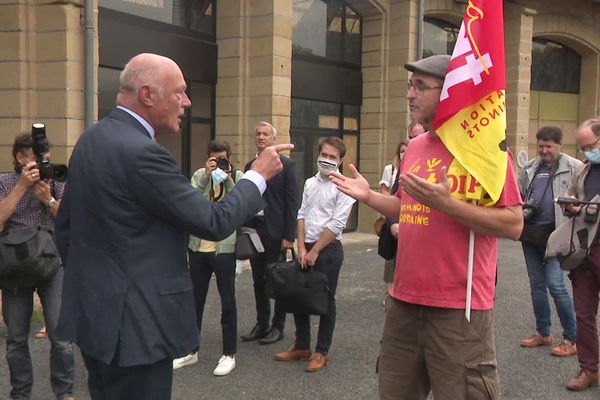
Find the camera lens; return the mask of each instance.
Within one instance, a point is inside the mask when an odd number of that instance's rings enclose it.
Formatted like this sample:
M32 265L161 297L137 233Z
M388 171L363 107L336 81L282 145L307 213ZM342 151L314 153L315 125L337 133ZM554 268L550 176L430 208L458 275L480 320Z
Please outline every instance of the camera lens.
M67 167L68 166L59 164L53 166L53 178L54 180L59 182L63 182L67 179L68 171Z
M228 170L229 168L229 161L226 157L222 156L221 156L217 158L216 163L217 167L223 170Z

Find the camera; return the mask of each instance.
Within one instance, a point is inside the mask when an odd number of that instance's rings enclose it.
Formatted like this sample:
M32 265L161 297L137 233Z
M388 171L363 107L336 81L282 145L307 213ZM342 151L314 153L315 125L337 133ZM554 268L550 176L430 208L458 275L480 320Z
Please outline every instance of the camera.
M67 166L62 164L52 164L49 160L45 158L45 154L49 151L49 145L45 130L45 125L42 123L33 123L31 133L33 139L32 150L37 158L37 167L40 172L40 178L44 180L51 179L60 182L66 181L67 176Z
M534 217L540 213L540 206L532 199L528 199L523 205L523 217L525 222L531 221Z
M230 167L230 163L228 159L227 158L223 156L219 156L216 160L216 166L222 170L227 172L228 171Z

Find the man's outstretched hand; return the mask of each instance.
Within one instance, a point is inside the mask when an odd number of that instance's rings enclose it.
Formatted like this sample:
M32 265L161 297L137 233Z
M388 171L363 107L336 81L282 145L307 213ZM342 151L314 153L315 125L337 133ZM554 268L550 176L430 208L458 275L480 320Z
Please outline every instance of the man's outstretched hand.
M331 181L337 186L338 190L359 201L363 202L367 202L371 194L370 186L367 180L361 175L353 164L349 164L349 169L353 176L353 178L347 177L337 172L331 174L330 177Z
M421 203L432 208L442 211L449 205L451 197L449 182L447 176L446 167L441 167L439 175L439 183L432 183L410 172L405 175L401 175L399 178L400 185L404 191L416 200Z
M283 151L294 149L294 144L277 144L279 145L269 146L263 150L252 164L251 169L262 175L265 180L268 180L282 171L283 166L279 158L279 153Z

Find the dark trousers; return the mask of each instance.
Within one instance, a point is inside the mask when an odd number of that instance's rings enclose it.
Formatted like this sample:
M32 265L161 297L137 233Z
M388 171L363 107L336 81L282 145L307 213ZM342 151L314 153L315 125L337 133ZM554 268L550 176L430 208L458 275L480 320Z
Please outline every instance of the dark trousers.
M599 361L599 347L597 323L596 317L598 312L600 288L600 246L597 245L592 247L586 262L572 271L569 275L572 281L573 291L573 296L576 319L577 352L580 368L590 371L597 372Z
M331 345L336 318L336 299L335 297L339 275L343 261L343 248L341 242L337 241L322 250L319 255L314 266L315 270L324 273L328 279L328 313L320 317L317 342L316 351L325 354L327 354ZM296 335L295 348L304 350L310 348L310 315L306 314L294 314L296 329ZM307 245L307 251L311 248Z
M264 329L269 329L269 321L271 309L270 300L266 288L266 268L267 264L277 262L281 253L281 246L282 240L272 239L268 233L263 218L254 218L248 225L256 229L266 250L250 260L254 285L254 291L256 304L257 320L257 324ZM275 301L274 308L274 313L271 326L283 331L285 323L286 314Z
M217 286L221 301L221 318L223 349L223 354L228 355L234 355L237 351L237 311L235 293L235 270L236 266L234 253L222 253L218 254L211 252L206 253L189 251L190 271L194 289L195 305L198 331L201 335L202 329L202 322L206 299L212 274L215 274Z
M172 376L172 359L165 359L153 364L125 367L118 366L118 352L110 366L82 352L83 357L88 373L88 386L90 394L92 400L129 400L133 399L156 400L171 400Z

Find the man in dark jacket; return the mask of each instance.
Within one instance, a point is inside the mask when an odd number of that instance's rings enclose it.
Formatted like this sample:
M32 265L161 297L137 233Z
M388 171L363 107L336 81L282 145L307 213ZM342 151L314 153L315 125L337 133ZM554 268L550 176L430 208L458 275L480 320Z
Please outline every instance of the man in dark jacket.
M192 287L186 255L185 232L214 241L223 239L264 206L261 196L267 180L282 169L277 151L294 147L286 144L266 149L223 202L211 203L180 174L174 159L167 150L153 140L156 134L177 134L185 109L191 106L182 72L172 59L153 54L141 54L132 58L121 74L116 110L83 133L74 149L70 162L70 175L57 220L57 240L62 257L66 264L62 306L58 330L59 338L77 343L81 350L89 375L88 383L92 399L169 399L171 395L172 360L189 353L198 343Z
M283 339L283 332L286 315L275 301L273 320L269 328L270 308L270 300L266 290L266 265L277 261L281 252L292 248L296 235L296 218L299 205L299 192L297 174L294 162L287 157L279 156L284 170L267 182L267 188L263 196L266 203L264 210L259 213L247 225L256 229L265 248L265 252L250 260L252 268L257 315L257 323L250 333L241 337L245 341L259 340L259 344L271 344ZM255 128L255 141L257 149L257 157L267 148L275 144L276 140L276 130L270 123L262 121ZM254 164L256 157L246 165L246 171Z

